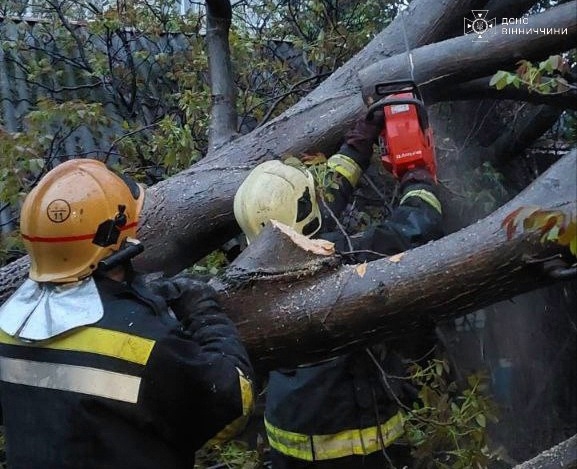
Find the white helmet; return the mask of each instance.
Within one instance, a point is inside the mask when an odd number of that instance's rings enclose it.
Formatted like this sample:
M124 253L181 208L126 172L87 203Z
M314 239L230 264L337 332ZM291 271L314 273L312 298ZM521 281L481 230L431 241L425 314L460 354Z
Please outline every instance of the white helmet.
M305 236L312 236L321 228L321 216L315 193L315 186L313 176L305 169L299 169L277 160L262 163L252 170L237 191L234 200L234 215L249 243L253 241L270 220L276 220L291 227Z

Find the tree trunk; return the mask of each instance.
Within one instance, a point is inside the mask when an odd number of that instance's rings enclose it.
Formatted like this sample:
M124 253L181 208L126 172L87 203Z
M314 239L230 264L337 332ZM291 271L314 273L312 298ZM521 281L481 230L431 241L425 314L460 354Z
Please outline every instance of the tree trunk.
M231 6L229 0L206 0L206 6L207 12L206 41L208 52L210 76L211 98L212 103L211 112L211 119L209 135L209 154L217 148L228 142L236 135L237 121L237 116L235 104L236 98L236 88L233 77L229 44L228 39L232 16Z

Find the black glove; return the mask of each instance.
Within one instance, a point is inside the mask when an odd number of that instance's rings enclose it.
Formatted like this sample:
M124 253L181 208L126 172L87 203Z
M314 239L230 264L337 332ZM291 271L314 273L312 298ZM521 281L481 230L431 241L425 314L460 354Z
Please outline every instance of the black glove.
M436 185L434 177L426 167L420 167L407 171L402 177L400 182L402 193L409 185L418 184L425 185L429 185L432 187L429 190L433 189Z
M374 112L371 117L363 116L357 119L353 128L346 133L345 138L345 143L341 149L341 153L351 156L361 167L364 171L368 168L373 151L373 145L378 142L378 138L383 126L383 112Z
M209 285L191 275L185 274L181 274L170 278L161 278L150 281L147 286L155 294L163 298L183 325L184 329L188 329L193 320L194 315L198 314L211 308L218 308L217 295L215 290Z

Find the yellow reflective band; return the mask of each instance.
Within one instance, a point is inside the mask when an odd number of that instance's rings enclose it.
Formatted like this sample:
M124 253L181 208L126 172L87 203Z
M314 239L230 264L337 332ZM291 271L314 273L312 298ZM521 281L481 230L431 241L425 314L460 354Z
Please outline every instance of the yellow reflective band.
M254 401L253 388L251 382L247 379L242 371L238 367L237 369L239 376L240 386L242 402L243 410L242 408L243 416L247 416L251 414L254 408Z
M283 430L270 424L265 418L264 420L266 431L270 446L283 454L296 458L309 461L313 461L312 437L308 435Z
M399 412L382 425L358 429L346 430L335 434L321 435L307 435L283 430L272 425L265 418L265 425L270 446L280 452L291 457L309 461L334 459L354 455L367 455L389 446L404 434L404 424L403 415Z
M351 158L345 155L341 154L335 154L330 157L327 162L328 167L333 170L344 176L350 183L355 188L362 174L362 170L360 166Z
M236 419L220 431L203 446L207 448L230 440L244 429L254 408L254 402L253 387L250 381L245 376L241 370L237 368L239 375L239 381L242 404L242 416Z
M417 197L421 199L425 202L432 206L435 210L442 214L442 209L441 204L437 197L431 192L424 189L416 189L418 190L413 190L406 193L402 198L400 202L401 206L408 198L413 197Z
M0 330L0 342L10 345L33 346L51 349L84 352L107 356L142 365L146 365L155 344L154 340L140 337L122 332L92 327L76 329L49 340L34 342L25 342L15 339Z
M0 380L9 383L92 395L130 403L137 403L141 380L139 377L88 367L63 364L39 362L5 357L0 357Z

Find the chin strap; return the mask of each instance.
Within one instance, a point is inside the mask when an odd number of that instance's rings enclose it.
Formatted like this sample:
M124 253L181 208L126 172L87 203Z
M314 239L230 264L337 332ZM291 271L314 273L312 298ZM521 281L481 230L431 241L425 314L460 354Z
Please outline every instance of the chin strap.
M120 265L124 264L144 251L144 246L136 239L127 238L118 251L99 262L97 270L100 272L106 272Z

